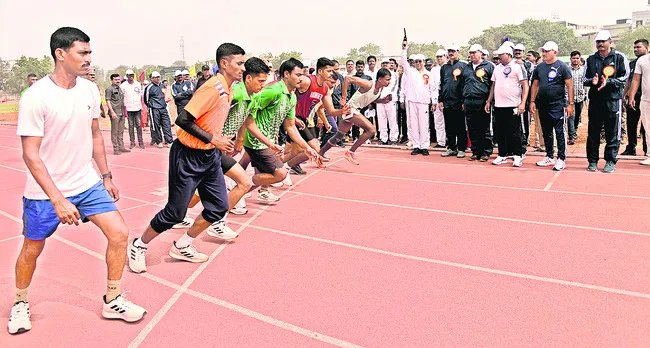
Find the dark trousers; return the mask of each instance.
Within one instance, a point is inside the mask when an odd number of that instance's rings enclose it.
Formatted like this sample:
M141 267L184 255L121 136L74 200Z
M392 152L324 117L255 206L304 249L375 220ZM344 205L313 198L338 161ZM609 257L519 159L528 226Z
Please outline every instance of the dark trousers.
M201 214L206 221L213 223L222 219L225 215L229 207L226 187L221 166L221 152L215 149L209 150L201 150L189 148L176 139L171 148L169 158L168 187L169 195L167 204L151 221L151 227L158 233L162 233L183 220L187 212L189 203L197 189L204 209Z
M166 144L171 144L173 140L171 130L171 123L169 115L166 109L158 109L150 108L149 111L151 118L151 130L152 142L156 144L161 144L164 136L164 140Z
M110 118L111 124L111 140L115 153L125 148L123 140L124 125L126 117L118 114L116 118Z
M445 128L447 139L447 148L453 151L465 151L467 147L467 133L465 119L465 115L463 111L459 109L444 108L443 111L445 122Z
M555 131L555 136L557 140L558 152L558 158L562 160L566 160L566 146L564 108L562 107L545 108L540 106L539 109L539 117L545 144L546 153L548 158L554 158L554 139L553 134Z
M398 107L397 110L398 125L400 141L402 140L406 140L408 137L407 130L408 132L407 125L407 117L405 108ZM402 104L404 103L403 101Z
M471 146L472 154L479 157L484 156L489 156L492 154L493 150L492 140L490 134L490 127L491 117L489 113L485 113L484 106L471 107L466 105L465 108L465 113Z
M617 162L617 155L620 143L621 131L621 100L591 100L589 104L588 111L589 122L588 125L588 136L586 146L587 156L589 163L597 163L599 159L600 136L601 130L604 126L606 143L604 153L604 158L606 162Z
M636 110L626 107L627 121L627 131L628 143L626 148L626 152L636 153L637 141L637 132L638 124L640 120L640 112L639 108L640 104L640 101L638 101ZM647 144L645 136L645 130L642 124L641 126L640 133L642 137L643 151L647 154Z
M522 128L522 154L528 153L527 152L527 148L529 140L530 132L530 120L529 111L527 107L526 110L521 116Z
M322 148L327 141L335 135L337 134L338 130L337 119L334 117L327 115L326 117L328 121L332 128L330 132L327 132L325 128L323 128L321 138L321 144L320 142L321 148Z
M569 139L576 140L577 138L577 133L579 122L580 124L581 117L580 117L584 103L585 102L576 102L574 106L575 113L567 119L568 133Z
M142 110L138 111L127 111L128 116L129 134L131 147L135 147L135 135L137 131L137 135L138 145L144 147L143 137L142 136L142 131L141 118Z
M494 107L493 112L495 120L495 126L498 144L498 156L505 157L511 154L515 156L522 156L522 128L521 115L517 114L516 107L508 107L504 108Z
M430 142L435 143L433 142L437 143L438 141L436 132L435 123L434 112L429 112L429 116ZM433 105L429 104L429 109L431 109Z

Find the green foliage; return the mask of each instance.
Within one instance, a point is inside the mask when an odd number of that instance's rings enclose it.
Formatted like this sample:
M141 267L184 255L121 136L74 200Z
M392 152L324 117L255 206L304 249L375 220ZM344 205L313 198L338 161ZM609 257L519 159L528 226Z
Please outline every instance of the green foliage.
M640 26L635 29L625 32L619 35L619 38L616 44L617 49L627 55L630 59L634 58L633 48L635 40L642 39L650 40L650 27Z
M409 54L423 54L426 58L430 58L435 60L437 50L445 48L441 45L439 45L434 41L430 43L419 43L417 42L409 43Z
M52 72L54 68L54 64L52 58L48 56L45 56L41 59L30 57L21 56L15 63L6 77L4 82L0 81L1 84L4 85L2 89L9 93L16 94L26 87L26 83L27 75L31 73L36 74L39 79ZM2 63L6 67L9 65Z
M355 61L360 60L366 61L367 57L371 55L377 56L381 56L382 54L381 48L377 44L369 43L359 48L353 48L348 52L347 59L343 60L351 59Z

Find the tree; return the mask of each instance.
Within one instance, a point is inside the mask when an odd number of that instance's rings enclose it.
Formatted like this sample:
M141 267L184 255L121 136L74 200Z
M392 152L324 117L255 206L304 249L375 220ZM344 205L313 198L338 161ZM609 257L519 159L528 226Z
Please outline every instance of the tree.
M7 92L12 93L19 93L22 89L26 87L26 79L28 74L32 73L36 74L38 78L41 78L52 72L54 68L54 64L51 57L45 56L41 59L30 57L21 56L12 67L10 75L7 79L6 86Z
M0 91L7 91L7 83L9 78L11 74L11 70L9 67L9 62L5 61L0 58Z
M377 56L381 56L382 52L380 46L373 43L369 43L359 48L351 48L347 55L347 59L343 60L351 59L355 61L360 60L366 61L367 57L371 55Z
M295 58L302 61L303 60L301 52L293 51L289 51L291 52L283 52L279 54L280 55L272 57L270 60L273 65L275 69L279 69L280 66L282 62L291 58Z
M624 32L620 34L616 44L616 49L626 54L631 60L634 56L633 48L635 40L641 39L645 39L650 40L650 27L640 26L635 29Z
M187 67L187 63L186 62L182 60L178 60L171 64L173 65L170 66L175 67Z
M430 58L435 59L436 53L439 49L444 49L443 45L439 45L434 41L428 44L424 43L419 43L417 42L409 43L409 54L423 54L426 58Z

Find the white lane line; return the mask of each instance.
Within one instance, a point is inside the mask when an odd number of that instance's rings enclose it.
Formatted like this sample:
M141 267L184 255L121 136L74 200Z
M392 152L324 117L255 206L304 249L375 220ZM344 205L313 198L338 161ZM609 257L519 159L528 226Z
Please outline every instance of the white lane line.
M561 172L562 171L557 171L551 179L544 188L543 190L546 191L550 191L551 188L559 176Z
M11 237L0 240L0 243L16 239L23 237L23 235L17 235L12 237Z
M16 171L20 172L25 173L28 171L26 170L25 170L9 166L4 165L0 165L0 167Z

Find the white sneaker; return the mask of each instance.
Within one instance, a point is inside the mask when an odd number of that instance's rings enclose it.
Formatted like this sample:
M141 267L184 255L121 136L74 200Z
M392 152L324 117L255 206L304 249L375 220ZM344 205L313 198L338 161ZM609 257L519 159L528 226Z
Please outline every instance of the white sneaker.
M226 176L224 179L225 179L226 187L228 191L231 191L237 185L235 181Z
M514 156L514 158L512 166L515 167L521 167L523 164L523 160L521 156Z
M564 160L558 159L556 162L554 168L553 166L553 170L557 171L561 171L566 168L566 164Z
M137 238L132 241L129 245L128 250L128 254L129 268L135 273L141 273L147 271L146 264L146 259L147 247L142 247L136 246L135 243L138 238Z
M289 186L293 186L293 182L292 181L289 173L287 173L287 176L285 178L282 182L284 185Z
M124 293L108 303L105 302L105 296L104 296L102 316L107 319L120 319L130 323L140 321L147 312L145 309L131 302L124 297Z
M647 158L639 163L642 165L650 165L650 157L646 157Z
M277 187L275 188L281 187L285 184L282 182L277 182L279 183L274 183L270 185L273 187Z
M537 162L536 165L541 167L545 167L555 165L556 163L556 161L552 158L546 157L540 161Z
M234 209L229 210L231 211L229 212L235 215L244 215L248 213L248 211L246 207L240 207L236 206L232 208Z
M224 240L231 240L235 239L240 235L234 231L226 225L224 220L220 220L212 224L207 230L207 234L213 237Z
M201 263L207 261L209 257L205 254L199 253L194 245L190 245L186 247L180 249L176 247L176 242L174 241L173 245L170 250L169 255L173 258L190 262L197 263Z
M497 156L492 162L492 164L497 165L503 164L508 162L508 158L506 157Z
M276 202L280 200L280 197L277 196L272 193L267 189L262 189L262 188L258 190L257 200L263 202Z
M29 306L28 302L21 301L13 305L8 323L8 332L11 334L16 334L28 331L31 329L30 313Z
M250 192L246 193L243 197L244 199L248 199L252 197L252 193Z
M186 216L183 220L182 222L178 223L171 228L175 229L179 229L188 228L194 223L194 219L191 218Z

